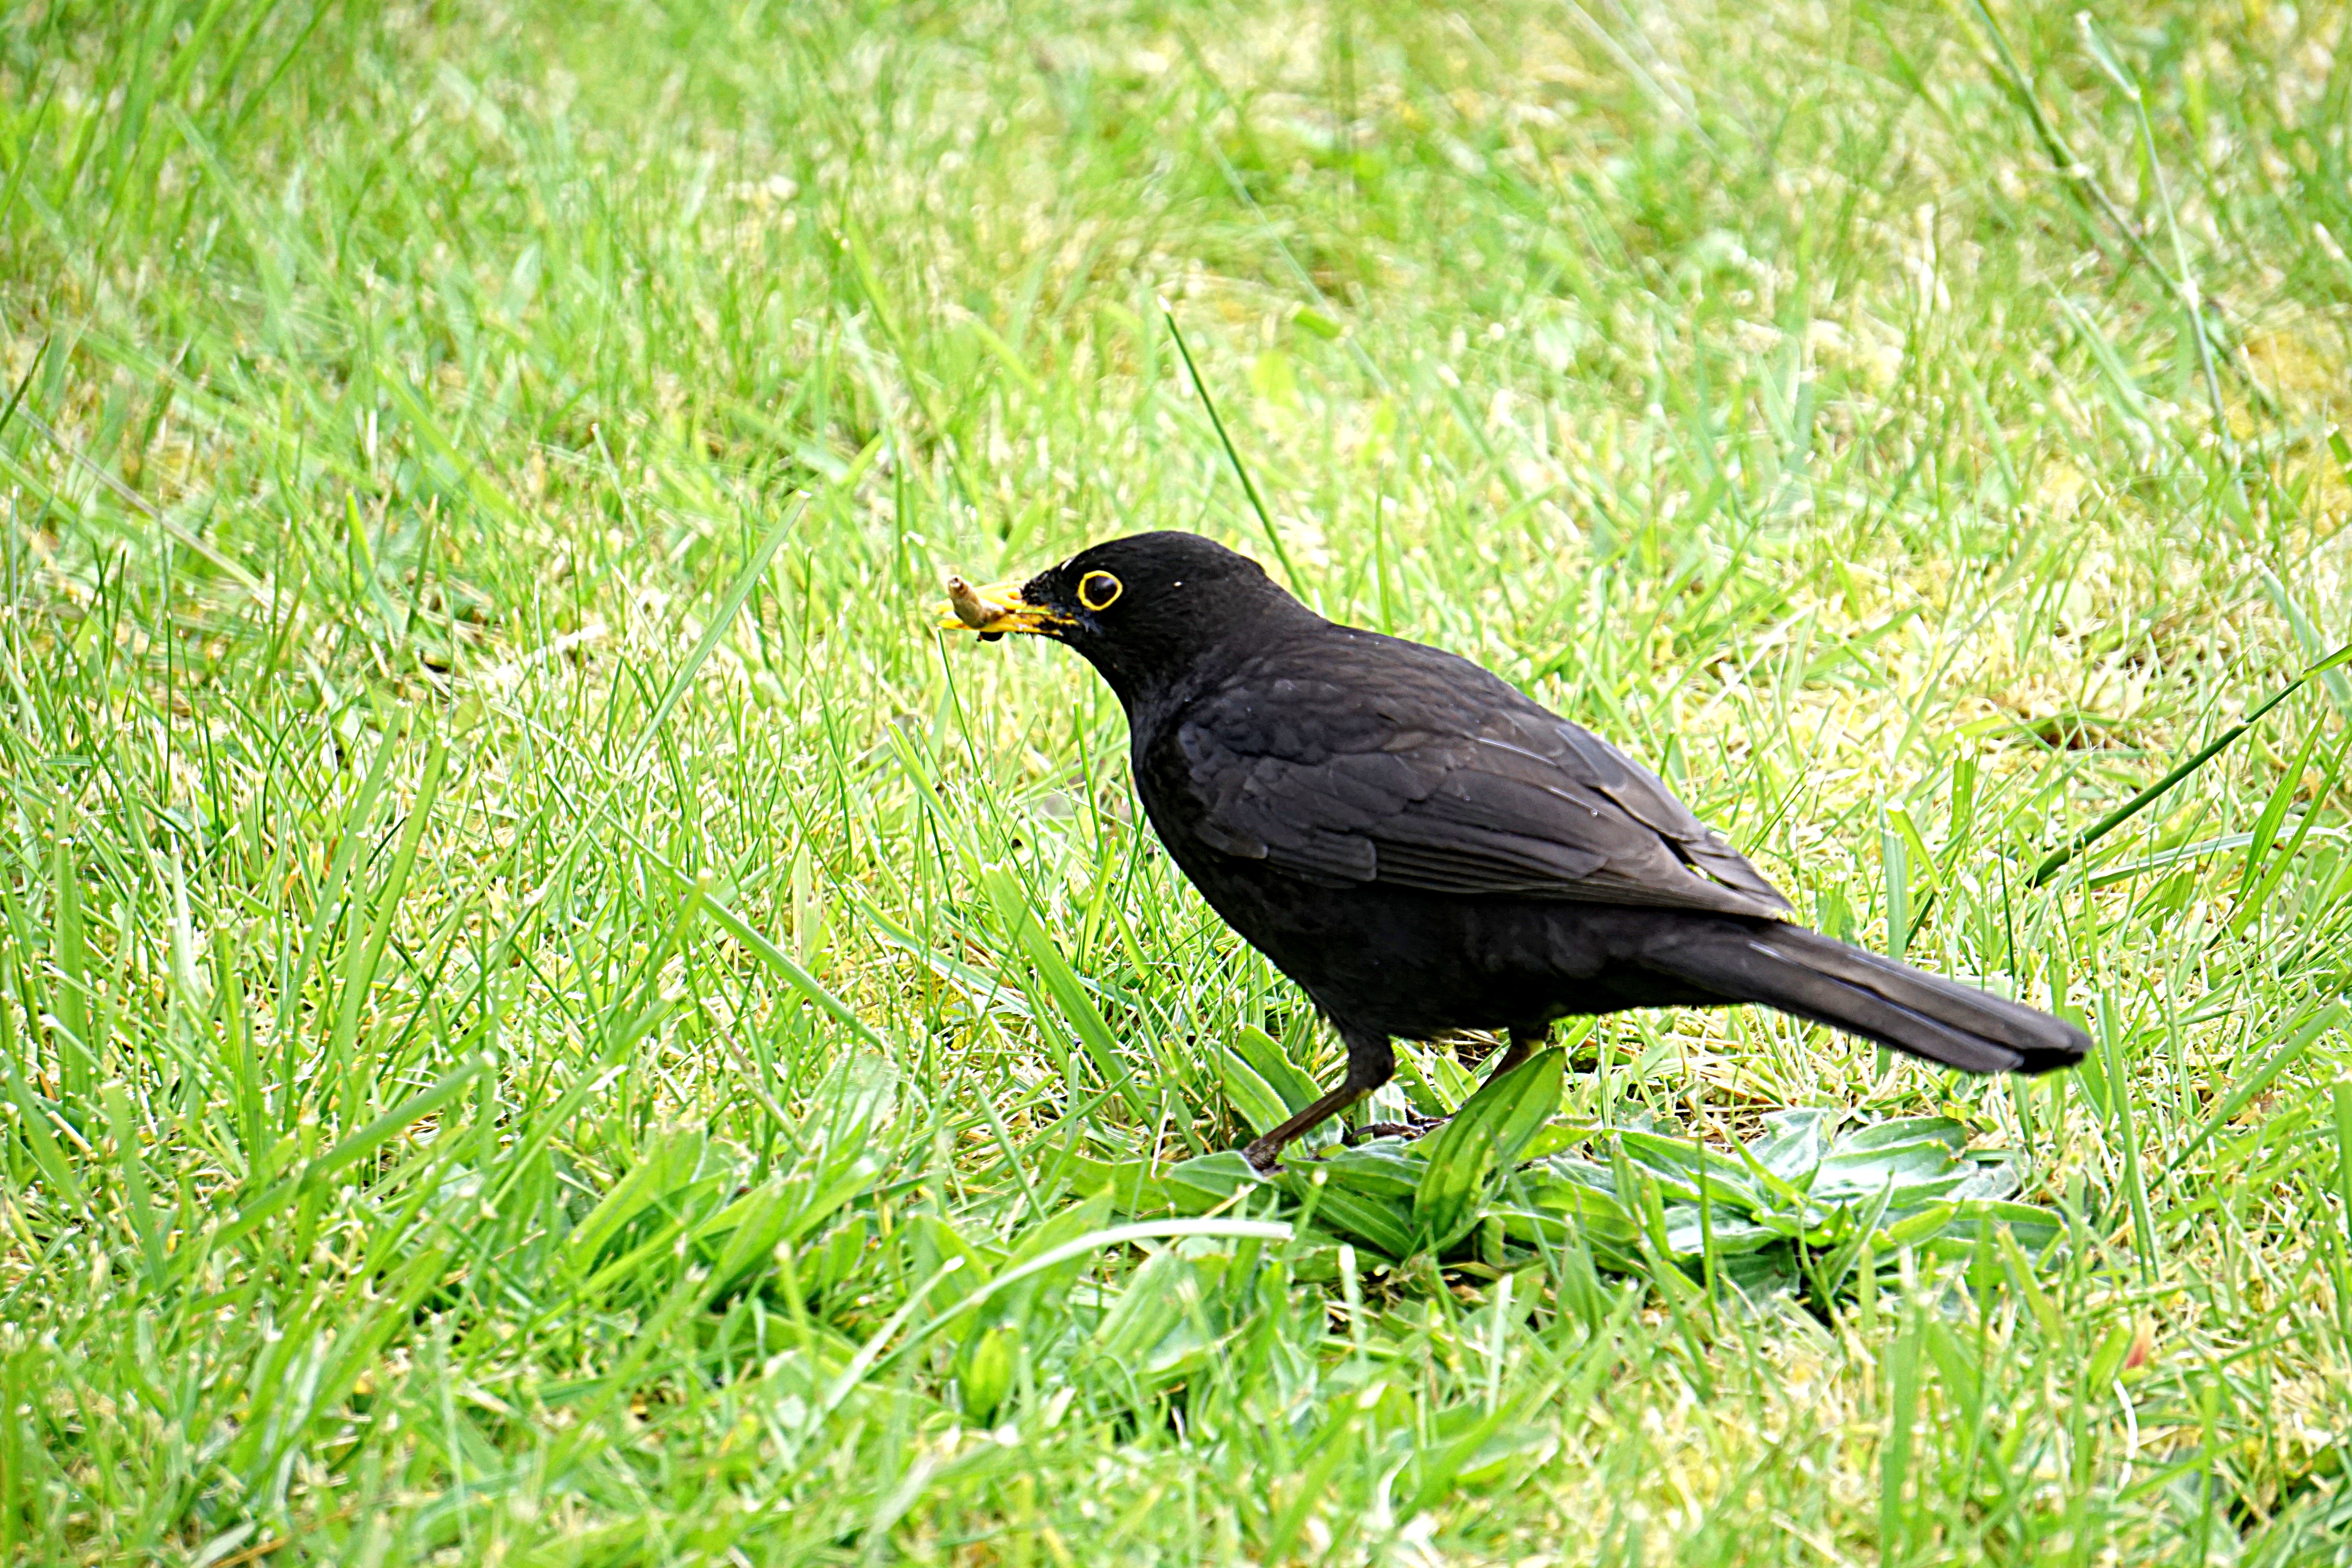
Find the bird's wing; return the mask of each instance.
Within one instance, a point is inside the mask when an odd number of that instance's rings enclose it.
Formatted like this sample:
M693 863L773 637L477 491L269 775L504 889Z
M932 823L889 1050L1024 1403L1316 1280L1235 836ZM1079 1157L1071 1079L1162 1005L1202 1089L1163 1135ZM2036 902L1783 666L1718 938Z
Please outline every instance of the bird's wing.
M1787 910L1789 901L1722 837L1699 821L1653 773L1584 730L1547 711L1477 666L1432 650L1383 638L1312 673L1246 669L1188 706L1171 730L1175 752L1151 771L1187 795L1186 826L1203 845L1332 886L1380 883L1466 896L1512 896L1712 910L1760 916Z

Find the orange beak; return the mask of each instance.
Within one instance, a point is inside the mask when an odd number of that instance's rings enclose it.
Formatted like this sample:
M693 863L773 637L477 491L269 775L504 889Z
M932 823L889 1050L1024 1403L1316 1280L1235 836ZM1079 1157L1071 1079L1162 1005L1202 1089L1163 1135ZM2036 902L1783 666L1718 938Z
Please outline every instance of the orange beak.
M1068 624L1069 618L1056 611L1026 603L1021 596L1021 584L1007 582L976 588L957 575L948 579L948 601L940 606L939 625L945 629L967 629L979 633L984 640L992 640L1007 633L1044 634L1057 626Z

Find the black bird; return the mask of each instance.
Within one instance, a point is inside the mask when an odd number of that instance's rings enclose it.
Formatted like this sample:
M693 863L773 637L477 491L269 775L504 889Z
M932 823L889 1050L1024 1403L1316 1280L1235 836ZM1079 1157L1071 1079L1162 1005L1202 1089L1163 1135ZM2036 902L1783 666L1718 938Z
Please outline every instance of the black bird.
M2089 1041L2069 1023L1790 924L1787 898L1640 764L1470 661L1429 647L1326 620L1292 597L1251 560L1194 534L1161 531L1102 542L1020 584L977 590L952 579L949 626L1047 635L1086 657L1118 696L1129 718L1135 783L1152 826L1178 864L1223 919L1301 987L1346 1042L1349 1066L1342 1084L1246 1148L1254 1165L1270 1168L1285 1143L1391 1079L1393 1037L1424 1039L1467 1027L1508 1030L1496 1074L1527 1059L1558 1017L1658 1005L1763 1004L1940 1064L1975 1072L2044 1072L2077 1062Z

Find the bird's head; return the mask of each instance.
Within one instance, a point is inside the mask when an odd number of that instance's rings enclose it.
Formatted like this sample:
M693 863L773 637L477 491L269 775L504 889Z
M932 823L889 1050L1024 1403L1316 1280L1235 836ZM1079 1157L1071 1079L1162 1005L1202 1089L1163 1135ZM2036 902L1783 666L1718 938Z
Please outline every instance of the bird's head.
M1090 660L1123 700L1130 700L1183 674L1211 652L1250 641L1249 630L1307 612L1252 560L1200 535L1172 531L1135 534L1095 545L1022 582L975 588L953 577L940 625L976 632L985 641L1011 633L1042 635L1061 641Z

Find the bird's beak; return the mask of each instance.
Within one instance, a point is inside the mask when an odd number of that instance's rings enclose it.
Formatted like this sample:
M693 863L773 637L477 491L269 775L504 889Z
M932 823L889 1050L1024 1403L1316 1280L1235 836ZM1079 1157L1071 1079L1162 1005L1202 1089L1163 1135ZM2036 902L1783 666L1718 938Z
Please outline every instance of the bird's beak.
M948 583L949 600L940 607L940 626L948 629L970 629L991 640L1010 632L1045 634L1059 626L1071 624L1069 617L1049 608L1032 605L1022 599L1022 584L1009 582L975 588L960 577L951 576Z

